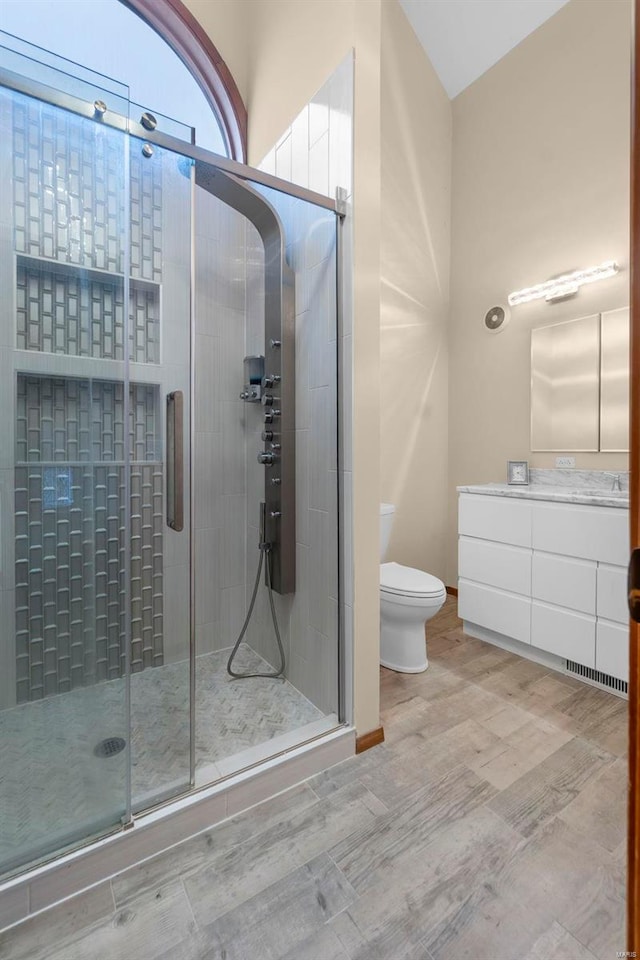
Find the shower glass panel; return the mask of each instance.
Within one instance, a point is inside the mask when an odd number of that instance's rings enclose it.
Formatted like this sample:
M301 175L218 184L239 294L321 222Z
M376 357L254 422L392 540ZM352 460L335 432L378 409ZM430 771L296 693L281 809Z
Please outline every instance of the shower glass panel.
M127 507L125 478L130 467L128 350L131 344L127 308L132 292L129 276L129 183L126 174L126 135L26 95L0 87L0 461L0 873L5 873L90 837L117 828L128 811L129 746L128 727ZM105 99L127 114L126 88L102 91L94 83L88 90L92 99ZM0 50L0 65L17 69L17 55ZM74 78L59 77L61 87L77 92Z
M337 217L331 210L230 174L190 144L191 132L160 116L145 117L116 83L102 88L89 71L59 73L54 56L24 58L24 44L9 50L0 38L0 400L4 414L0 426L0 873L4 876L130 823L134 814L318 737L340 725L339 660ZM227 667L235 647L234 674L276 674L234 680Z
M263 239L252 221L198 185L195 196L195 304L196 326L195 395L195 451L196 739L196 784L204 783L247 766L338 725L338 545L336 221L335 213L246 180L243 184L266 200L279 219L287 263L294 286L289 329L275 337L264 315L275 281ZM261 505L266 502L265 539L278 544L287 508L294 511L295 540L287 545L295 565L292 590L271 594L285 655L285 679L231 679L225 666L249 611L259 560ZM269 596L263 568L253 612L232 667L237 672L269 672L279 669L280 660ZM285 483L285 428L295 431L295 461L292 465L293 502L274 508L272 493ZM273 382L273 359L287 351L292 367L283 355L280 381ZM259 363L244 358L262 358L264 380L245 375ZM274 453L273 463L258 463L258 455ZM196 172L196 184L205 179Z
M190 337L191 286L191 219L192 163L184 157L131 137L129 162L131 199L131 419L132 427L129 554L131 602L131 721L132 805L134 812L187 790L190 783L190 538L189 508L191 342Z

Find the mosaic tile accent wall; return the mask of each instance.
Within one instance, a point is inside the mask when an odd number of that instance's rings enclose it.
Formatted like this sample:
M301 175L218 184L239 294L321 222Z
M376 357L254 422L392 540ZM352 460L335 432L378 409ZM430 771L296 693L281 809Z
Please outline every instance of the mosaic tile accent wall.
M122 384L108 382L18 375L17 398L15 494L17 702L32 700L121 675L124 665L125 619L124 566L125 535L123 442L124 409ZM156 388L136 383L130 389L131 531L130 542L131 664L133 672L163 662L162 586L163 568L163 468L156 458L159 444Z
M14 169L15 249L19 252L122 274L124 270L124 251L122 241L124 234L124 137L96 125L82 123L74 116L29 99L16 97L14 101Z
M131 277L160 282L162 278L162 196L161 163L147 163L142 157L138 148L132 145L130 153L130 203L131 219L130 223Z
M39 102L16 96L13 105L14 244L16 252L120 274L125 272L125 212L124 151L130 149L131 276L159 282L162 274L162 198L161 165L147 163L124 135L96 124L89 124L72 115Z
M157 385L131 385L128 432L125 423L123 385L115 381L87 379L78 360L78 376L58 377L18 373L15 401L16 702L32 700L121 676L124 665L125 629L130 616L132 670L163 663L163 474ZM162 162L148 162L125 135L16 94L12 99L13 248L17 255L16 298L16 347L21 350L83 358L123 361L125 326L124 271L129 270L129 358L137 363L160 364L160 283L162 279ZM130 544L125 543L125 442L128 433L130 446ZM125 606L125 549L130 557L130 608ZM129 150L129 190L125 181L125 150Z

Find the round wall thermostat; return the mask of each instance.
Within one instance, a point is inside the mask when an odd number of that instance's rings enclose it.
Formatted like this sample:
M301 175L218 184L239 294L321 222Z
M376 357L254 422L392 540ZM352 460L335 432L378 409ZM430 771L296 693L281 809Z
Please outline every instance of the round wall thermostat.
M487 331L494 333L501 332L506 326L510 319L510 311L508 307L504 305L495 305L488 310L484 317L484 325Z

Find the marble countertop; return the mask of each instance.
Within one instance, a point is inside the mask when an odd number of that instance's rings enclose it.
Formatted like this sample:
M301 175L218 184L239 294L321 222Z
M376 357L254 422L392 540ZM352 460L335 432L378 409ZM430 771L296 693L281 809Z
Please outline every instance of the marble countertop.
M625 509L629 508L628 474L624 472L619 473L623 490L612 490L613 476L603 471L553 470L531 469L530 474L530 483L526 485L511 485L504 483L487 483L462 485L457 487L458 493L466 493L556 502L615 507Z

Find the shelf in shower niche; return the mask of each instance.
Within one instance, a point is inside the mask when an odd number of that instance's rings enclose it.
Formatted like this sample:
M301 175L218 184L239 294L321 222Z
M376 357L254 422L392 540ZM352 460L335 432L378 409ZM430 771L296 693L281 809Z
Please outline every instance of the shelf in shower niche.
M74 264L52 258L40 257L16 252L16 262L18 266L22 266L31 272L39 271L44 272L55 272L65 276L102 282L113 282L117 280L124 281L125 274L87 267L80 264ZM134 288L152 292L159 291L162 283L129 275L129 282Z
M104 380L122 382L125 374L124 361L82 356L72 356L60 353L51 353L40 351L15 349L13 353L15 371L21 374L42 377ZM130 382L138 382L156 386L162 386L161 374L162 368L158 363L142 363L130 361L128 367Z

